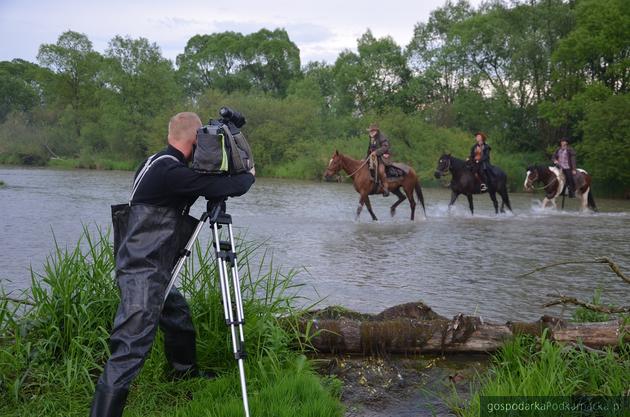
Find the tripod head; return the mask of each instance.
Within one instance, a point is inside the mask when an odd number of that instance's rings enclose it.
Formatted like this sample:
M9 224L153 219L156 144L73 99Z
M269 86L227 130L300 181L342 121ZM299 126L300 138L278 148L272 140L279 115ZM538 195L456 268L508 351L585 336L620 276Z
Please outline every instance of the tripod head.
M226 202L227 198L217 200L207 200L206 212L202 216L200 220L204 220L204 216L208 220L211 225L217 222L227 224L231 223L231 216L226 213Z

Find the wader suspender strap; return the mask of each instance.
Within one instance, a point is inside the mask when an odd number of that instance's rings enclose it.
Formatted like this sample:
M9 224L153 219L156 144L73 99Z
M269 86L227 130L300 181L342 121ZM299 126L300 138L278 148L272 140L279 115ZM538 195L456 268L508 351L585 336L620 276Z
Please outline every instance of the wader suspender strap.
M134 181L133 188L129 199L129 203L130 207L133 198L139 186L141 181L151 166L156 162L162 159L167 158L173 159L174 161L179 162L179 161L175 156L169 155L163 155L157 158L154 157L158 154L155 154L149 157L147 161L140 172Z

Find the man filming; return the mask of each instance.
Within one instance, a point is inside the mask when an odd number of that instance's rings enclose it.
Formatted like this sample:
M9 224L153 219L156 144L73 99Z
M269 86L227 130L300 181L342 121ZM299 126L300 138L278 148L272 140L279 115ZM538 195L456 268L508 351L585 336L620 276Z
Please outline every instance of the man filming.
M119 230L120 237L116 255L116 276L120 294L120 300L110 337L111 354L98 381L91 408L91 417L121 417L130 385L139 372L151 348L158 326L164 332L164 350L174 378L182 378L202 376L196 365L195 332L187 302L178 290L173 288L164 299L171 272L183 239L182 232L187 216L183 215L198 197L202 196L209 200L221 200L242 195L247 192L254 182L253 168L249 173L233 175L209 175L196 172L188 167L197 139L197 130L203 125L196 113L182 112L172 117L168 125L168 147L147 160L136 173L132 194L130 200L126 230Z

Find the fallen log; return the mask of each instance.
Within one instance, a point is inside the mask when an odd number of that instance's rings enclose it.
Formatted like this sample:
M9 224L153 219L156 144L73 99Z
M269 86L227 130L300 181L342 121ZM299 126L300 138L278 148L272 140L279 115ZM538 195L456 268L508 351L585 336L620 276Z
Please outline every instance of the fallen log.
M535 322L528 323L522 322L495 323L485 322L479 317L458 315L451 319L438 315L421 302L395 306L376 315L362 314L345 310L338 307L331 307L304 315L299 321L302 331L311 333L310 344L318 353L336 353L369 355L390 354L478 352L493 352L502 346L506 341L519 334L527 334L541 336L546 329L548 338L564 343L581 343L588 347L597 349L630 342L630 324L625 324L620 320L597 323L570 323L560 319L546 316Z

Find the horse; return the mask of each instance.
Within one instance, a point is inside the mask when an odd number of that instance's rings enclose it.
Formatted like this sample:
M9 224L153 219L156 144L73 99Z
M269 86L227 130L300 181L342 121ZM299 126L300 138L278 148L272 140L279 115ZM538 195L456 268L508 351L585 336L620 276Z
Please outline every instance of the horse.
M439 158L436 170L434 174L437 179L451 171L452 179L449 186L452 190L451 199L449 205L449 210L460 194L466 195L471 213L474 214L473 200L472 195L481 193L479 185L474 174L466 165L466 161L461 160L454 157L449 154L444 154ZM499 167L493 166L491 168L493 175L488 180L488 193L493 203L497 215L499 211L498 204L496 197L496 192L500 195L502 200L500 209L501 213L505 212L504 207L506 206L512 212L507 189L507 176Z
M359 205L356 212L356 219L358 219L364 205L367 206L369 213L374 221L378 220L373 211L368 195L377 193L374 186L374 181L368 167L368 159L362 160L355 160L336 151L331 158L323 177L328 179L336 175L342 170L353 180L353 185L355 189L360 195ZM422 208L426 219L426 212L423 195L419 180L414 170L410 167L408 171L403 177L395 178L388 178L388 190L397 196L398 200L390 207L390 212L391 216L395 216L396 208L407 198L410 204L411 214L410 220L414 220L416 204L413 194L414 189L422 206ZM402 188L405 195L401 192L400 188Z
M557 209L556 198L562 194L565 188L566 179L562 170L554 166L550 167L541 165L533 165L528 167L524 184L525 191L534 191L534 184L540 181L543 185L542 188L545 192L545 197L542 202L542 208L545 208L549 203ZM577 174L574 179L576 190L576 197L580 199L581 207L581 211L585 211L589 208L594 211L598 210L591 190L592 176L582 169L577 169Z

